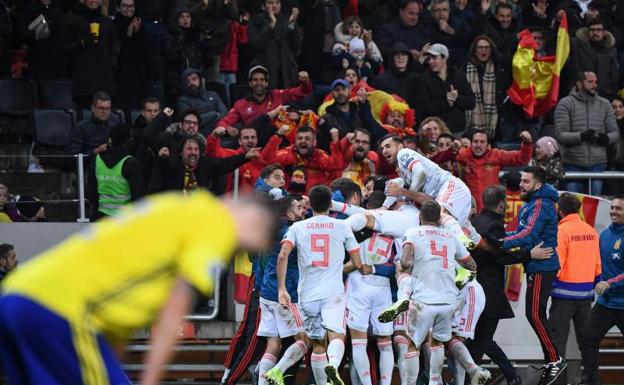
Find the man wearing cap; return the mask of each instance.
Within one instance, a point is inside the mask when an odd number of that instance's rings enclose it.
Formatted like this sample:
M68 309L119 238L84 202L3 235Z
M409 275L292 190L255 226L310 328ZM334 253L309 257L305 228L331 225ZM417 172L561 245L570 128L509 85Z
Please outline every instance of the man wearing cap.
M464 73L458 69L447 65L449 54L448 48L442 44L433 44L426 51L428 59L428 69L422 74L416 90L416 97L417 115L420 119L431 116L439 116L444 121L453 133L458 133L463 131L465 127L465 111L475 108L475 97L472 91Z
M389 64L389 68L381 74L369 80L369 84L375 88L399 96L410 103L413 97L413 90L418 79L417 75L408 69L410 61L410 53L408 47L403 43L395 43L392 47L392 59Z
M251 68L248 75L248 83L250 90L248 94L243 98L236 101L230 110L217 124L217 128L222 127L226 129L231 136L238 136L238 131L234 126L241 124L248 127L260 115L265 114L279 106L298 101L311 94L313 87L307 72L303 71L299 72L299 86L293 88L285 89L268 90L269 79L268 76L268 71L265 67L257 65ZM264 141L260 140L260 145L265 145Z
M91 219L93 220L116 214L122 207L142 197L145 193L143 178L140 163L129 152L130 128L123 124L118 124L111 129L108 149L96 155L91 165L90 177L87 186L87 193L92 209Z
M317 137L318 147L326 151L330 149L330 130L334 128L338 129L340 139L345 137L348 133L352 133L357 128L364 128L372 133L374 143L378 137L383 136L382 129L372 115L370 103L368 102L365 90L363 88L359 90L356 97L356 101L350 101L351 93L351 87L347 80L341 79L335 79L331 85L331 95L334 101L331 105L328 106L324 115L322 115L318 123L318 133Z

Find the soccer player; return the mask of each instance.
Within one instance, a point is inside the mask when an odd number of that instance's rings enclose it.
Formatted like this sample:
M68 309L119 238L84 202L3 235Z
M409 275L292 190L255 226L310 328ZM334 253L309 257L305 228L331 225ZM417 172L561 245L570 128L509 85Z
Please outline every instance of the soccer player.
M343 269L344 251L347 250L354 268L364 273L359 253L359 246L352 231L346 223L328 216L331 203L331 191L326 185L317 185L310 190L309 199L314 216L308 219L295 223L288 231L284 238L278 258L277 272L279 304L289 308L292 304L285 282L288 256L296 246L299 272L298 294L307 335L312 341L311 367L317 384L326 384L328 379L334 385L345 385L337 372L344 353L346 299L342 277ZM265 373L268 383L275 384L282 384L281 371L273 370Z
M285 210L285 215L280 221L277 237L278 242L266 257L258 256L261 260L260 264L262 271L262 283L260 291L260 322L257 334L258 336L267 338L267 345L264 354L258 364L259 385L266 384L265 373L275 366L282 372L296 363L304 356L307 351L303 321L298 303L297 290L299 275L296 252L292 251L288 257L286 276L286 287L293 303L289 308L282 307L278 302L277 275L277 257L281 249L281 241L291 225L304 218L304 211L301 197L290 196L281 200ZM296 342L287 349L279 362L276 361L282 347L281 339L295 336Z
M404 236L403 250L401 258L401 265L404 271L412 271L413 287L408 319L410 343L405 358L407 383L412 384L416 382L419 371L419 349L431 329L431 349L429 385L437 385L441 380L441 375L444 358L444 342L451 340L452 328L452 317L456 307L458 292L455 281L457 263L469 270L476 271L476 264L463 244L449 231L439 226L441 215L441 207L436 201L426 201L421 205L420 218L421 226L408 230ZM485 383L487 376L475 376L472 383Z
M394 135L387 135L379 141L382 154L389 164L396 165L400 178L399 182L390 180L385 191L389 197L406 196L419 205L426 200L435 199L443 209L442 222L443 227L447 228L461 240L467 248L472 249L482 240L476 231L471 232L469 239L464 233L462 227L470 229L469 220L471 208L471 195L469 190L463 182L424 156L415 151L403 147L402 140ZM410 186L408 190L402 186L401 179Z
M271 204L250 200L222 203L205 192L198 192L186 198L172 193L147 198L116 216L94 224L25 264L3 282L3 295L0 299L0 350L5 371L12 384L130 384L113 351L113 346L126 341L136 329L154 324L151 346L140 381L144 385L158 385L162 368L169 359L176 339L176 332L192 302L192 286L207 295L213 288L212 274L227 261L237 249L260 250L269 247L276 221Z

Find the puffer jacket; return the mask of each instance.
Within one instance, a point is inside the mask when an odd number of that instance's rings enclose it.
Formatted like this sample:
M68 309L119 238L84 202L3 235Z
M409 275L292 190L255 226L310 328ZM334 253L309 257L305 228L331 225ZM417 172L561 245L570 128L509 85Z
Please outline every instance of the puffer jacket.
M550 184L545 184L532 194L527 202L524 203L520 209L518 216L518 227L516 232L508 233L503 242L503 249L510 250L518 247L524 250L529 251L541 242L544 242L542 247L551 247L555 249L557 245L558 219L556 205L558 198L557 190ZM525 264L526 273L545 272L553 272L559 270L560 266L558 257L556 250L549 259L539 260L531 260Z
M600 234L600 250L602 266L602 280L609 282L610 288L597 299L598 303L608 308L622 310L624 309L624 245L621 241L624 236L624 225L620 224L613 224Z
M609 137L609 144L615 144L619 137L619 130L610 104L608 100L597 95L590 95L579 92L574 88L569 95L561 99L555 109L555 131L556 139L561 146L562 160L564 165L574 165L584 167L588 167L593 165L607 163L607 148L594 143L593 144L582 141L580 133L591 128L597 133L606 133Z

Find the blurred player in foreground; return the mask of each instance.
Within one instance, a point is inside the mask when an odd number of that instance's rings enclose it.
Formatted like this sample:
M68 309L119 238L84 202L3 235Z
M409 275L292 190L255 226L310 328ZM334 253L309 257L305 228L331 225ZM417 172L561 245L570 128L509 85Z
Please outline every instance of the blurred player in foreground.
M169 361L176 338L176 331L191 307L193 297L191 285L206 295L213 289L213 273L239 249L255 251L269 247L277 219L269 203L256 199L242 199L237 202L221 202L203 191L186 198L172 194L165 194L144 200L117 216L90 226L26 264L4 281L0 301L0 357L12 385L33 384L58 384L113 385L130 384L113 351L113 347L125 342L136 329L153 325L151 346L140 381L142 385L158 385L162 368Z

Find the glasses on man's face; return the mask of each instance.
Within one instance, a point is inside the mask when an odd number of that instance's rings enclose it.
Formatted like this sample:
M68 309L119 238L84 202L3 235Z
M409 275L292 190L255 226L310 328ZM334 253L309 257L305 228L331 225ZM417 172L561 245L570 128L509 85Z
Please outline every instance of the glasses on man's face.
M183 120L183 124L194 126L197 126L198 125L198 121L190 120Z

